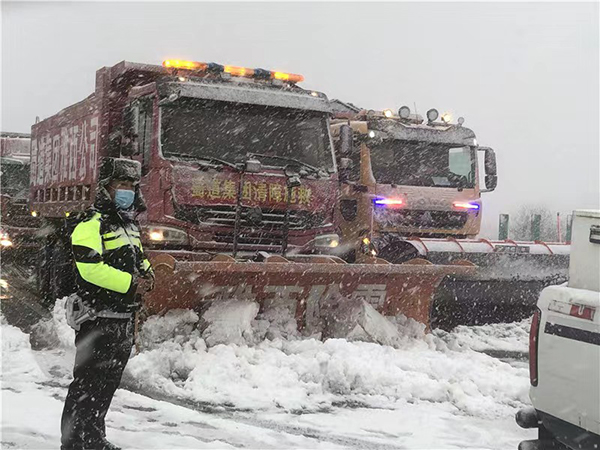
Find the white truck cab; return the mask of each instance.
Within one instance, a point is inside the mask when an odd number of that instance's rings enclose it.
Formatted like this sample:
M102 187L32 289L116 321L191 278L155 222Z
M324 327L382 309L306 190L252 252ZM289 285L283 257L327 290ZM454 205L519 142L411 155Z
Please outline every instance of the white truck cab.
M530 397L534 406L518 411L516 419L517 423L524 428L539 428L538 440L520 442L519 450L564 449L600 449L600 210L579 210L574 212L573 237L570 257L569 280L567 285L549 287L543 290L538 301L530 332Z

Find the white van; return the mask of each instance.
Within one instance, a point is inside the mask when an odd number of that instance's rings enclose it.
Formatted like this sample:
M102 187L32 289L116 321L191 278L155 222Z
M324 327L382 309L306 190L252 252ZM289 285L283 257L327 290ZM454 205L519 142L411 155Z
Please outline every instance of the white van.
M530 334L530 397L534 407L518 411L516 419L518 424L524 428L539 428L539 439L519 443L519 450L564 449L600 450L600 211L580 210L574 212L573 235L570 259L569 280L568 285L547 287L541 293L533 319Z

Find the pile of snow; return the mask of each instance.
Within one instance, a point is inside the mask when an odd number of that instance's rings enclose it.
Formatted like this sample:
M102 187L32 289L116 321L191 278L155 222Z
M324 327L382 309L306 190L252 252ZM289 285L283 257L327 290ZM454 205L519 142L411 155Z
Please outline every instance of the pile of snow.
M66 317L66 305L67 297L56 300L53 310L52 318L42 320L32 327L31 339L35 344L36 348L40 347L45 348L61 348L73 350L75 347L75 331L67 324Z
M2 342L2 369L1 374L3 382L10 379L15 379L21 382L28 381L33 381L44 378L44 375L36 361L32 351L29 339L29 335L23 333L20 329L10 325L0 315L0 339Z
M258 314L259 308L258 303L254 302L235 300L229 300L221 302L216 302L209 307L207 311L203 314L202 319L205 323L203 335L207 345L212 346L219 344L240 344L244 343L246 339L251 339L252 333L252 322Z
M400 408L407 403L433 402L443 404L458 413L484 418L505 417L514 414L517 409L528 403L528 374L526 369L515 367L456 343L446 335L444 339L425 333L422 327L402 317L395 319L397 336L395 347L364 342L350 342L344 339L282 339L278 337L258 343L208 346L197 326L187 335L172 331L190 325L190 311L172 311L163 318L153 318L144 324L143 334L169 336L165 342L156 342L129 361L126 375L141 388L195 401L253 409L299 411L326 410L338 404L349 404L388 408ZM262 317L252 323L261 325Z
M400 345L402 338L397 328L363 299L350 299L339 296L326 299L321 306L321 319L324 323L323 332L323 338L342 338L353 341L373 342L396 347Z
M531 319L529 318L519 322L492 324L476 326L458 326L450 333L439 330L435 330L434 334L448 344L449 347L455 349L470 349L481 352L505 352L526 354L528 351L529 330L531 326Z

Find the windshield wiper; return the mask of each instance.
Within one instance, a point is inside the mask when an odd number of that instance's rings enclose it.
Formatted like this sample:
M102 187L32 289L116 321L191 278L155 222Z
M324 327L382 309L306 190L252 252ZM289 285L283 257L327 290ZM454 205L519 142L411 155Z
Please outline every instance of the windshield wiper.
M326 172L326 170L322 168L318 168L309 164L291 157L272 155L261 154L255 153L250 153L249 156L263 158L272 159L290 162L300 165L300 166L310 170L318 176L321 176L322 172Z
M168 152L167 156L172 156L186 158L194 160L200 163L204 162L213 163L219 164L221 166L225 166L229 167L234 170L239 171L238 167L233 163L217 158L213 157L209 157L193 155L189 154L181 153Z

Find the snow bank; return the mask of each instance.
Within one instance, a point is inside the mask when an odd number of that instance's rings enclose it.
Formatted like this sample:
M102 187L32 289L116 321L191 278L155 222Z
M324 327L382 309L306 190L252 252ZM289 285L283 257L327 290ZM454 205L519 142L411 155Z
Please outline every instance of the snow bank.
M350 299L339 296L338 297L328 298L321 306L322 319L324 323L324 338L342 338L352 341L372 342L397 347L400 343L401 337L397 328L363 299Z
M527 354L528 350L528 345L529 331L531 324L531 318L519 322L494 324L475 326L461 326L457 327L450 333L440 330L436 330L434 334L448 344L449 347L455 349L470 349L482 352L503 352Z
M32 329L32 340L37 347L54 348L58 347L61 348L75 350L75 332L67 323L65 310L67 297L56 300L51 318L38 322Z
M203 336L208 346L213 346L219 344L229 344L227 343L240 344L245 343L245 338L251 338L252 334L252 329L251 325L258 313L259 307L258 303L254 302L234 300L228 300L221 302L217 302L210 306L207 311L203 314L202 319L205 324Z
M528 375L526 369L515 367L456 343L447 336L443 339L434 335L425 335L422 328L404 318L396 318L402 345L398 348L370 343L333 339L323 342L317 339L265 340L255 345L239 344L207 346L198 330L157 343L133 358L126 369L128 374L140 387L159 391L196 401L230 405L240 408L263 409L282 409L290 411L311 411L327 409L338 404L355 404L373 407L398 408L407 403L432 402L445 404L459 413L485 418L506 417L528 402ZM157 329L172 328L177 319L189 320L189 313L180 311L163 318L155 318L144 325L144 332L152 334Z
M3 317L0 316L0 339L2 343L2 366L1 375L3 381L14 379L18 381L29 381L43 379L44 375L37 363L33 354L29 340L29 335L25 334L19 329L6 323Z

